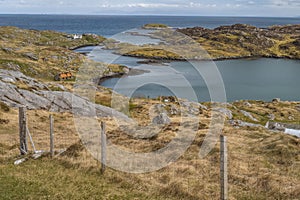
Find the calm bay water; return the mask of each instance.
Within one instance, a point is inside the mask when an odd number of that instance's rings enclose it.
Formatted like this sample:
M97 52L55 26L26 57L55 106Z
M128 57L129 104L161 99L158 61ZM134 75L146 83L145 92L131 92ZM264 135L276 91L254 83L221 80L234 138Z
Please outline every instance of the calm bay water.
M274 98L280 98L283 100L300 100L300 81L299 77L300 71L300 61L280 59L270 59L260 58L262 59L250 60L245 59L237 60L233 60L219 61L215 62L224 82L225 90L228 101L232 101L244 99L271 101ZM190 98L188 91L191 87L195 92L199 101L211 101L209 91L203 78L194 67L196 67L201 72L202 68L205 63L199 62L193 66L187 62L171 62L170 67L147 65L141 65L137 68L151 70L151 72L141 75L109 79L101 85L112 88L121 93L128 96L133 96L154 97L166 95L175 95L167 88L177 88L176 96L183 98ZM138 88L137 83L151 83ZM183 83L183 78L189 83ZM133 87L135 91L132 95ZM163 82L164 86L159 84Z
M64 15L0 15L0 26L16 26L21 28L43 30L52 30L70 33L93 33L102 35L108 37L131 29L138 28L147 23L162 23L174 27L189 27L200 26L208 28L214 28L223 25L229 25L239 23L243 23L261 27L265 27L273 25L295 24L299 24L299 18L270 18L248 17L204 17L160 16L86 16ZM269 101L274 98L278 97L284 100L300 100L300 61L280 59L265 59L247 60L244 59L240 60L228 60L215 62L223 79L228 101L247 99L264 100ZM175 94L179 97L190 98L186 92L190 87L195 91L199 101L210 101L210 96L206 85L200 74L187 62L173 62L168 66L141 65L136 62L142 59L123 57L117 57L110 52L100 50L98 51L93 51L90 58L101 61L105 58L109 60L113 57L114 63L124 64L130 67L149 70L151 72L140 75L107 80L102 85L112 88L121 80L122 85L115 88L118 92L129 96L133 95L135 96L154 97L162 95L174 95L168 88L177 88L181 92ZM133 39L127 34L121 34L122 39L134 41L139 44L143 44L145 38ZM137 88L137 83L144 83L142 82L150 83ZM199 62L196 66L200 70L204 63ZM186 84L180 84L182 79L186 80ZM162 80L164 84L158 85Z

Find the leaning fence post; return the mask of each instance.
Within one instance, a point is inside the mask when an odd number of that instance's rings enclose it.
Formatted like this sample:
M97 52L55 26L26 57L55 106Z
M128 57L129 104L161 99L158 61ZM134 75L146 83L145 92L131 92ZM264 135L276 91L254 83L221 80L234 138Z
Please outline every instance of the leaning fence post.
M227 139L225 136L221 135L220 138L220 177L221 197L220 199L223 200L227 200L228 198L228 182L227 165Z
M105 172L106 166L106 136L105 129L106 127L105 122L101 122L101 173L103 174Z
M26 112L26 108L24 107L19 107L19 130L20 148L20 154L22 155L26 155L28 152L27 136L26 131L27 133L27 125Z
M53 116L51 115L49 116L50 124L50 154L53 159L54 156L54 140L53 125Z

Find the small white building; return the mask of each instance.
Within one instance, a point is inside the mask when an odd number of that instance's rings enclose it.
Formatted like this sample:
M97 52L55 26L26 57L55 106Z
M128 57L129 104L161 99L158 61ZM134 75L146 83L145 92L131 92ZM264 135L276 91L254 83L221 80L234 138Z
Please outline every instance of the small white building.
M76 39L82 39L82 35L76 34L74 34L73 37L74 41Z

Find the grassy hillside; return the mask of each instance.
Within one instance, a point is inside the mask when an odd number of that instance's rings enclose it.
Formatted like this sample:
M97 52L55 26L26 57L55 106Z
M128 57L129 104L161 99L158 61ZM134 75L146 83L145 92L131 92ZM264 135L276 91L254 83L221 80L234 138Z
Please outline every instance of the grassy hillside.
M211 103L203 103L208 109L195 109L200 120L195 139L188 149L177 161L158 171L144 174L129 174L108 168L105 174L100 174L100 165L82 144L75 128L73 115L69 113L51 113L46 110L28 110L28 126L37 150L49 151L49 113L54 116L55 148L58 154L62 149L67 151L52 159L46 154L41 158L34 160L30 154L24 157L29 159L20 165L13 165L14 161L20 158L18 146L18 110L0 102L0 199L156 199L161 200L190 199L219 199L219 143L215 146L208 156L203 159L199 159L199 151L208 131L211 118ZM300 139L283 133L268 130L263 127L239 126L233 126L227 121L223 130L224 135L228 137L229 185L229 199L245 199L249 200L266 199L300 199ZM103 37L89 35L77 40L73 40L66 34L47 31L24 30L12 27L0 27L0 68L21 71L30 76L49 82L57 72L70 71L76 73L80 65L85 61L90 62L90 68L84 68L95 76L94 70L100 70L92 66L100 64L91 61L87 61L85 57L68 49L76 46L99 43L103 41ZM105 121L107 126L107 134L109 141L123 149L133 152L149 152L163 147L169 143L178 133L181 118L178 103L165 103L155 99L131 99L128 105L119 109L123 110L130 109L125 113L132 117L142 126L149 124L152 112L157 104L162 104L170 116L171 123L163 126L157 136L149 139L137 139L125 133L120 129L113 118L97 118L98 122ZM270 102L254 101L246 102L240 101L228 106L234 119L264 125L272 114L273 121L294 124L299 124L300 119L299 102ZM110 106L112 92L108 89L98 87L95 96L95 103ZM167 53L155 46L145 46L145 50L149 56L172 58L174 54ZM109 75L126 70L124 66L111 65L102 68L101 75ZM129 49L136 52L135 45L117 44L112 42L107 44L111 48L119 48L120 53ZM26 84L16 81L16 87L31 90ZM72 90L73 82L61 82L68 90ZM59 89L55 83L51 82L48 87L54 90ZM274 27L274 31L279 31L289 32L290 28L283 29ZM252 115L256 120L249 118L242 111ZM177 114L170 114L172 109L179 110ZM189 55L191 49L186 48L184 52ZM286 44L295 43L294 39L290 39ZM183 46L177 45L179 51ZM181 125L189 127L189 123ZM33 149L29 144L30 153ZM192 49L199 47L191 45Z
M0 113L0 134L1 138L0 147L0 199L7 199L71 199L183 199L219 199L219 148L218 143L211 153L203 159L198 158L199 150L209 127L210 115L210 109L199 115L201 122L194 141L185 154L181 156L179 160L158 171L144 174L129 174L108 168L105 174L100 174L100 165L81 144L75 129L72 115L68 113L53 113L55 122L55 146L56 150L68 148L65 153L53 159L47 156L36 160L30 159L17 167L12 164L19 157L18 143L17 110L2 106ZM228 137L229 185L229 199L299 199L300 172L300 139L280 132L272 132L263 128L247 127L235 128L226 123L223 133ZM178 116L173 115L171 125L165 125L157 137L150 140L136 139L117 130L113 120L109 118L100 118L97 120L106 121L108 138L112 143L130 151L139 152L148 152L164 146L171 140L178 129ZM257 118L261 117L262 119L276 108L275 115L276 120L297 123L299 118L298 104L286 102L274 103L250 102L252 106L248 107L242 102L237 102L230 108L234 113L235 119L244 119L238 110L246 110L250 112ZM49 150L48 137L48 111L28 111L29 128L38 149ZM132 100L131 113L132 117L137 119L141 125L149 122L148 109L159 102L155 100L145 102L141 99ZM294 116L294 121L287 119L290 115ZM172 103L166 103L167 107Z
M131 56L159 59L177 60L188 59L227 59L249 57L270 57L281 58L300 59L300 25L273 26L267 29L263 29L248 25L240 24L236 24L231 26L223 26L213 29L209 29L198 27L173 30L171 29L165 29L152 33L152 37L160 39L167 44L149 45L144 45L141 47L129 45L120 45L116 47L118 53ZM200 53L203 49L208 53Z
M69 49L84 45L96 45L104 41L103 37L95 35L83 35L82 39L73 39L72 35L50 31L41 31L20 29L15 27L0 27L0 68L20 71L29 76L46 80L52 80L55 74L66 71L76 72L80 65L86 60L83 55L74 52Z

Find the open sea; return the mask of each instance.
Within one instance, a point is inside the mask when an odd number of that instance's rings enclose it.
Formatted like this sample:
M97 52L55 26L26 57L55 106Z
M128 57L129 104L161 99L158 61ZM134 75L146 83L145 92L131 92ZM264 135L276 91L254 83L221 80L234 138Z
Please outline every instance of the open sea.
M108 37L127 30L140 27L145 24L150 23L161 23L166 24L172 27L192 27L199 26L209 28L214 28L223 25L229 25L239 23L248 24L260 27L267 27L273 25L296 24L300 24L300 18L252 17L212 17L190 16L116 16L82 15L14 15L2 14L0 17L0 26L15 26L26 29L49 30L71 33L94 33Z

